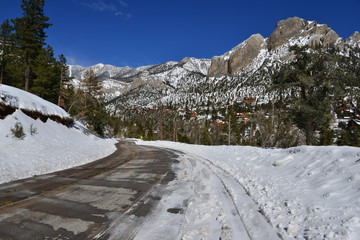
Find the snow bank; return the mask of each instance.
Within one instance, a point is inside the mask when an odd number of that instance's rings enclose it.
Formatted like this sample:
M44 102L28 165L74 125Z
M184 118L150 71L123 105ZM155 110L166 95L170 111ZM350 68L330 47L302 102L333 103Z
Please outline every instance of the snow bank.
M81 129L74 127L70 128L49 119L45 123L40 120L35 120L26 115L20 110L16 110L13 114L9 115L4 119L0 121L0 183L8 182L13 180L20 179L56 171L84 164L106 156L115 151L115 140L105 140L92 135L85 135ZM8 105L29 110L38 111L44 114L53 115L57 115L63 117L70 117L65 111L57 106L31 94L18 89L3 85L0 85L0 101L4 102ZM23 139L16 138L12 132L16 125L22 126L24 135Z
M152 142L138 141L138 144L151 145L180 150L187 154L196 155L207 159L213 164L223 169L238 181L259 206L259 210L279 232L283 239L359 239L360 233L360 148L350 147L325 146L321 147L303 146L287 149L265 149L253 147L235 146L202 146L160 141Z
M61 108L56 105L45 100L37 96L22 90L12 87L5 85L0 85L0 101L6 104L15 108L24 109L41 112L45 115L56 115L62 117L70 117L68 113Z

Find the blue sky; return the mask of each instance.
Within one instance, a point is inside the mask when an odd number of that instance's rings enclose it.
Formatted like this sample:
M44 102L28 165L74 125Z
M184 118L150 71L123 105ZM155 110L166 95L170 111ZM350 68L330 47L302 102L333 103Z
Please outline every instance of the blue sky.
M340 1L326 0L279 1L259 0L105 0L46 0L45 13L53 25L47 31L48 37L46 42L54 48L57 55L64 54L70 64L76 64L88 66L100 63L135 67L144 65L157 64L169 61L179 61L185 57L207 58L224 53L254 34L259 33L267 38L275 28L278 21L295 16L329 25L334 30L345 39L355 31L360 31L360 0L344 0ZM1 0L0 21L21 16L21 0Z

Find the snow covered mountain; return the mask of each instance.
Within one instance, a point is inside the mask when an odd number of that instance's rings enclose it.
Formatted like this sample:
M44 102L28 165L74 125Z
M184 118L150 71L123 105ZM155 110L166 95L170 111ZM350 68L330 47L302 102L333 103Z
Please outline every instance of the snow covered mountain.
M296 17L278 22L275 30L267 39L257 33L221 56L215 56L211 60L207 59L186 58L179 62L168 62L163 64L146 66L135 68L124 67L118 68L113 66L100 64L91 67L99 77L103 84L107 99L115 108L126 106L133 106L152 107L158 104L185 106L197 106L209 102L221 102L240 99L247 97L255 97L258 102L267 102L274 97L273 93L265 91L269 84L274 69L290 61L294 58L293 54L289 51L289 47L294 45L303 46L308 45L313 47L318 46L325 48L332 47L336 48L344 55L348 55L352 49L360 47L360 35L357 31L347 39L342 39L330 28L324 24L320 24L315 21L309 21ZM88 68L77 66L70 66L69 73L77 83Z
M172 61L157 65L142 66L137 68L123 67L117 67L109 65L99 64L90 67L103 83L104 90L108 97L107 99L110 100L114 98L125 94L132 90L140 87L146 84L148 84L156 88L176 87L182 79L191 74L199 74L206 77L211 61L208 59L185 58L179 62ZM81 80L85 73L89 68L73 65L69 65L69 76L74 78L74 81L77 85Z

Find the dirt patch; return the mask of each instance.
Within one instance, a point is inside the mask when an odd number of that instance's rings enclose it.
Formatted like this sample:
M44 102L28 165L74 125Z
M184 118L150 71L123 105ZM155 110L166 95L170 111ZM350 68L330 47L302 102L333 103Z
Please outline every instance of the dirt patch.
M183 213L183 209L179 208L171 208L167 209L167 212L175 214L180 214L178 213L182 214Z
M22 112L28 116L36 120L36 119L40 119L41 121L45 123L48 119L50 119L54 121L69 127L74 123L74 120L71 118L63 118L57 115L46 115L40 112L31 110L23 109L21 109Z
M64 118L57 115L47 115L42 113L38 111L29 110L25 109L20 109L23 113L32 118L36 120L39 119L43 122L45 123L48 119L50 119L65 126L70 127L74 124L74 120L71 118ZM18 108L8 105L2 102L0 102L0 119L4 119L9 115L13 114Z
M4 104L5 103L0 102L0 119L5 119L6 117L6 116L10 115L16 111L16 109L15 108Z

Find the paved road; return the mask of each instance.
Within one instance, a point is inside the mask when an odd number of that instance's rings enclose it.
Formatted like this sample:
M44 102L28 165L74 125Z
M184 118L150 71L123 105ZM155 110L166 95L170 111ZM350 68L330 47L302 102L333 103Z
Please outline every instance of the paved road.
M174 178L174 174L171 169L171 165L176 162L176 154L173 152L146 146L138 146L131 142L123 142L117 144L118 150L110 156L89 164L67 170L0 185L0 240L17 239L21 240L28 239L132 239L140 227L145 217L156 205L162 195L162 187Z

